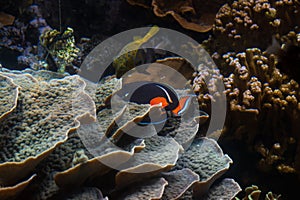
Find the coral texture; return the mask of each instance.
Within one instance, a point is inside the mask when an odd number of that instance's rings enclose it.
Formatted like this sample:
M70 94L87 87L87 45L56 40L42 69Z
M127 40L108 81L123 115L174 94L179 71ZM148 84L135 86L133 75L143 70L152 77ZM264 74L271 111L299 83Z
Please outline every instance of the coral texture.
M213 30L212 43L209 48L213 52L217 51L221 55L229 51L234 51L236 52L243 51L247 48L256 47L262 49L266 49L271 43L272 35L276 34L283 35L287 34L288 31L300 31L298 26L300 17L299 11L300 7L298 0L293 0L289 1L285 0L276 1L272 0L238 0L230 4L224 4L217 14Z
M2 97L0 100L0 120L10 113L16 108L17 104L18 95L19 91L19 87L13 83L12 79L2 75L0 75L0 88L1 86L0 96Z
M164 130L165 135L158 135L153 124L142 128L136 125L149 114L161 112L161 108L158 104L154 106L125 102L120 100L112 103L118 90L122 89L119 80L109 76L97 85L83 80L77 76L68 76L64 74L42 71L38 72L30 70L22 72L3 69L2 77L11 77L3 80L13 81L14 87L20 86L20 90L17 107L3 119L1 129L2 144L5 148L1 151L2 161L0 166L2 186L0 193L4 200L15 197L21 193L28 199L38 199L42 200L54 198L75 199L91 196L100 199L104 199L99 190L95 188L85 188L85 185L95 186L111 199L135 199L139 198L166 199L172 198L177 199L189 194L197 198L207 193L214 181L227 171L232 161L228 156L224 155L217 143L213 139L199 138L192 143L199 125L196 120L192 118L184 123L185 131ZM145 138L133 137L133 133L137 136L145 135ZM9 134L14 140L6 139ZM73 190L75 186L81 190ZM15 144L16 139L21 145ZM22 126L25 123L31 126ZM40 133L43 137L37 137ZM240 191L236 187L235 192ZM27 178L33 174L32 178Z
M128 0L129 4L141 6L145 8L152 8L155 15L159 17L165 17L168 15L170 15L184 28L198 32L206 32L212 29L215 18L215 14L216 14L220 6L226 2L224 1L208 1L210 2L199 0L176 1L164 0L155 0L151 1L143 0L145 1L139 0Z

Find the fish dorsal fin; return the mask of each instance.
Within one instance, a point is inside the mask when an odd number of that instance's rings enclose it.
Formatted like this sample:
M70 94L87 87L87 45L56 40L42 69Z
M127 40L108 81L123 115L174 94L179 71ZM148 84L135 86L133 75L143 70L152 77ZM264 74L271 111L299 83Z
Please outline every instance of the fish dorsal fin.
M137 51L141 45L149 40L154 35L159 31L159 27L157 26L153 26L149 31L144 37L138 36L134 36L133 39L134 41L129 43L124 47L123 48L119 53L119 55L121 55L128 52L133 51ZM135 52L135 56L136 56L136 52Z
M142 40L143 40L143 43L147 42L150 38L154 36L159 30L159 27L155 25L152 27L151 28L148 33L144 36Z
M143 38L140 36L134 36L133 39L135 41L141 40Z

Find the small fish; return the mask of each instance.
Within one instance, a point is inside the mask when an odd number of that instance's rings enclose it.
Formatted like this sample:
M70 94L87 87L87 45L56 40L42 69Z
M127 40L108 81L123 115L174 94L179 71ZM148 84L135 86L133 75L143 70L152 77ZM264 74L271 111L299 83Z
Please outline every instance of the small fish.
M266 51L267 53L276 55L277 56L276 67L282 72L286 74L293 79L299 83L300 83L300 46L297 46L289 43L284 45L280 46L279 42L276 40L274 36L273 35L272 41L272 45L269 46Z
M145 43L159 31L159 27L157 26L153 26L145 36L141 38L139 37L135 37L133 42L130 43L125 46L120 52L117 57L113 62L113 64L112 64L116 71L116 75L118 79L119 78L124 74L131 69L135 67L135 62L137 55L138 49L139 49L141 45Z
M147 124L157 125L161 124L167 121L170 114L172 118L173 117L181 117L188 109L192 101L192 99L197 95L189 95L180 98L177 105L178 105L175 109L171 110L167 110L166 109L167 113L163 112L162 111L161 116L157 116L155 120L157 121L151 121L151 119L149 118L147 118L137 124L142 125L149 125ZM169 104L168 105L168 100L163 97L156 97L158 98L153 98L155 99L155 103L149 103L152 105L156 105L160 104L162 108L166 108ZM200 110L199 114L199 118L201 116L207 116L209 115L205 112ZM168 112L170 112L169 116L168 113ZM150 100L153 101L153 100L154 99Z
M149 125L147 124L157 125L161 124L167 121L168 117L179 117L183 115L189 108L193 98L197 96L190 94L179 98L178 94L172 88L165 84L150 82L136 82L128 84L123 86L122 93L117 93L123 100L140 104L160 105L164 109L159 116L156 116L156 122L147 117L138 123L140 125ZM199 115L207 115L206 113L204 114L200 111ZM133 91L131 93L125 91Z
M176 116L181 116L188 108L192 99L192 96L187 96L180 98L179 103L179 104L176 108L172 110L172 113Z
M156 105L161 104L161 105L165 110L169 111L175 109L178 105L179 104L178 100L178 96L177 94L172 88L165 84L150 82L137 82L133 83L127 84L122 88L126 91L133 91L131 94L129 93L122 96L127 96L125 100L139 104L145 104Z

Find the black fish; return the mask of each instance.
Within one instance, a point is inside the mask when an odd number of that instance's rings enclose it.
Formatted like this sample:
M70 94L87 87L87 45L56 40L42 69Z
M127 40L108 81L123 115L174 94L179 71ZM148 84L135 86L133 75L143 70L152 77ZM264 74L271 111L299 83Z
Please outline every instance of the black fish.
M183 115L188 108L190 104L192 99L196 95L190 94L179 98L175 90L174 90L169 86L165 84L158 83L152 82L136 82L124 85L122 89L116 94L122 99L128 102L133 102L139 104L161 105L161 107L167 112L162 112L160 116L156 116L156 121L152 121L149 117L147 117L137 124L142 125L146 125L150 124L157 125L161 124L167 121L168 117L172 116L175 117L179 117Z

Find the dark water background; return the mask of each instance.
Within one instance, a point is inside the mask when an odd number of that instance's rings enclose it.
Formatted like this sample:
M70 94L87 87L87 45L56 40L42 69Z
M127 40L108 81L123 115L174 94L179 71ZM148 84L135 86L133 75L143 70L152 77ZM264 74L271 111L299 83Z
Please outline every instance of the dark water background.
M106 38L123 31L133 28L146 26L150 26L155 24L161 27L173 29L186 34L198 41L199 43L208 37L211 32L201 34L184 29L171 17L159 18L155 16L151 10L129 5L126 1L108 1L95 7L93 1L89 1L77 0L79 1L64 0L61 6L62 12L62 28L70 27L74 28L76 40L78 40L82 37L93 37L98 38L98 43ZM256 166L259 159L258 155L254 153L249 153L246 149L244 144L236 141L219 141L220 145L225 153L231 157L234 163L229 170L223 177L230 177L235 179L243 189L253 184L258 186L262 191L262 196L269 191L272 191L276 194L282 194L283 199L295 199L294 197L299 195L299 179L294 175L284 175L276 172L272 173L267 173L259 171ZM41 1L41 8L47 8L47 12L43 13L49 25L54 28L59 29L58 6L57 1ZM22 67L17 65L17 57L21 54L4 48L0 48L0 61L3 66L10 69L21 69ZM9 10L17 16L18 10ZM87 5L85 2L91 2Z

